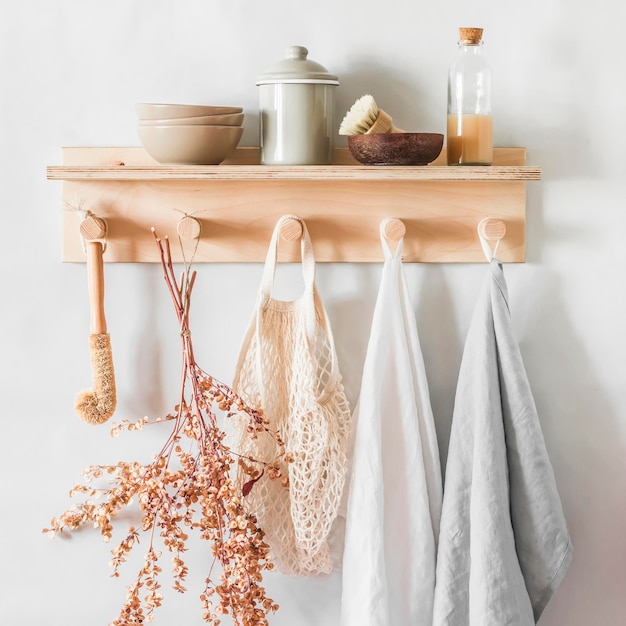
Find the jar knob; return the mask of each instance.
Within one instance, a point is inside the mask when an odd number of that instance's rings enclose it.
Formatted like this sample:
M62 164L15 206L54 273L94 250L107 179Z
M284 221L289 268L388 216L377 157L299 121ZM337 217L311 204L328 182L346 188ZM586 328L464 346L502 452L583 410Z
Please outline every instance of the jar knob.
M288 58L297 59L301 59L303 60L307 58L308 53L308 49L303 46L289 46L287 52Z

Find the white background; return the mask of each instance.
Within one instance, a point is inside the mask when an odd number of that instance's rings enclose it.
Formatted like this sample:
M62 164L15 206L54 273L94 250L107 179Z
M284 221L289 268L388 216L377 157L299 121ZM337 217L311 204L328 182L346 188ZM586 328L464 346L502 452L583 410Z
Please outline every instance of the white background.
M486 49L494 69L495 145L528 147L528 163L543 167L543 181L528 184L527 264L506 266L514 324L533 389L575 547L574 564L541 620L541 626L617 626L626 623L626 304L625 203L626 81L623 40L626 6L623 2L568 0L405 2L319 0L311 4L286 1L107 0L3 1L0 5L0 194L2 220L0 333L2 424L0 519L0 625L106 625L116 617L136 563L123 570L121 580L110 579L109 549L92 529L54 542L39 531L70 504L66 493L86 465L138 458L160 445L164 433L127 434L112 440L107 428L84 425L73 413L74 394L92 384L88 355L89 313L84 265L60 263L61 183L46 181L45 165L61 163L61 146L137 145L134 105L139 100L242 105L248 117L242 145L258 145L256 75L284 56L287 45L307 45L313 58L338 75L337 118L361 95L371 93L402 129L444 133L447 68L456 51L458 26L484 26ZM173 311L157 266L106 266L106 307L119 386L117 419L159 415L175 403L180 358ZM485 265L407 266L444 460L462 346ZM198 361L208 371L229 383L260 278L260 265L200 266L192 321ZM349 400L355 400L381 267L325 265L318 268L318 284L334 329ZM268 578L268 587L282 608L271 620L272 626L337 625L340 591L338 575L320 579ZM197 593L209 562L206 546L190 550L190 592L182 596L169 592L154 624L201 624ZM297 285L294 268L280 268L286 285Z

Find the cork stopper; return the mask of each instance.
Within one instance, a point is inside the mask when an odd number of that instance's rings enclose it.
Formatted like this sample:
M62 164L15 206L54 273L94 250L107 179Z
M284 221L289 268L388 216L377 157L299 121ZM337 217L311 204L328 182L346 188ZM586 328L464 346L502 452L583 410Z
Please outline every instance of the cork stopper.
M461 44L472 45L476 45L480 44L482 39L483 29L481 28L470 28L466 27L464 28L459 28L460 40Z

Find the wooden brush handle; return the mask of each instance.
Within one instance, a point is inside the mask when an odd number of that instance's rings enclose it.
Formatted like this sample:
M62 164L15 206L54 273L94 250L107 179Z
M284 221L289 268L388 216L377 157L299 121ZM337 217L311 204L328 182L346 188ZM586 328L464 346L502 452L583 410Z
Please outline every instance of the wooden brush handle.
M390 132L393 125L391 116L381 109L379 109L378 114L374 122L368 130L366 134L384 134Z
M103 334L107 333L107 328L104 307L104 281L103 258L103 246L101 242L97 241L86 241L88 284L90 303L90 330L91 334Z
M391 116L383 110L379 109L378 115L372 126L368 130L366 134L375 134L398 133L404 133L405 131L394 126Z

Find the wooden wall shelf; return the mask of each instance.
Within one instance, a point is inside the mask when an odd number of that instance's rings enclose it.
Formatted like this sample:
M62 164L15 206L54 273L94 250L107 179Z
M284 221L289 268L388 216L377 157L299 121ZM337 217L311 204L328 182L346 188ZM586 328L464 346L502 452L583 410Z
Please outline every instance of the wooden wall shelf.
M508 231L499 248L499 258L507 262L524 262L525 242L526 182L541 180L540 168L525 166L525 148L495 148L493 167L447 167L445 163L445 150L436 162L427 167L366 167L355 163L347 149L337 149L333 166L259 166L257 148L239 148L227 162L218 166L162 166L153 161L142 148L64 148L63 165L47 167L47 179L63 181L63 204L87 209L107 222L107 247L104 258L107 262L157 262L159 258L150 227L177 243L176 225L185 214L192 215L202 224L202 232L195 258L196 262L260 262L264 259L273 227L281 214L297 214L306 221L312 239L317 262L380 262L379 224L385 217L397 217L405 223L404 258L406 262L482 262L484 258L476 233L477 224L486 216L504 221ZM85 262L79 231L81 217L77 211L65 210L64 219L63 261ZM281 245L281 261L298 260L298 243L286 242ZM181 260L177 245L171 246L176 260Z

